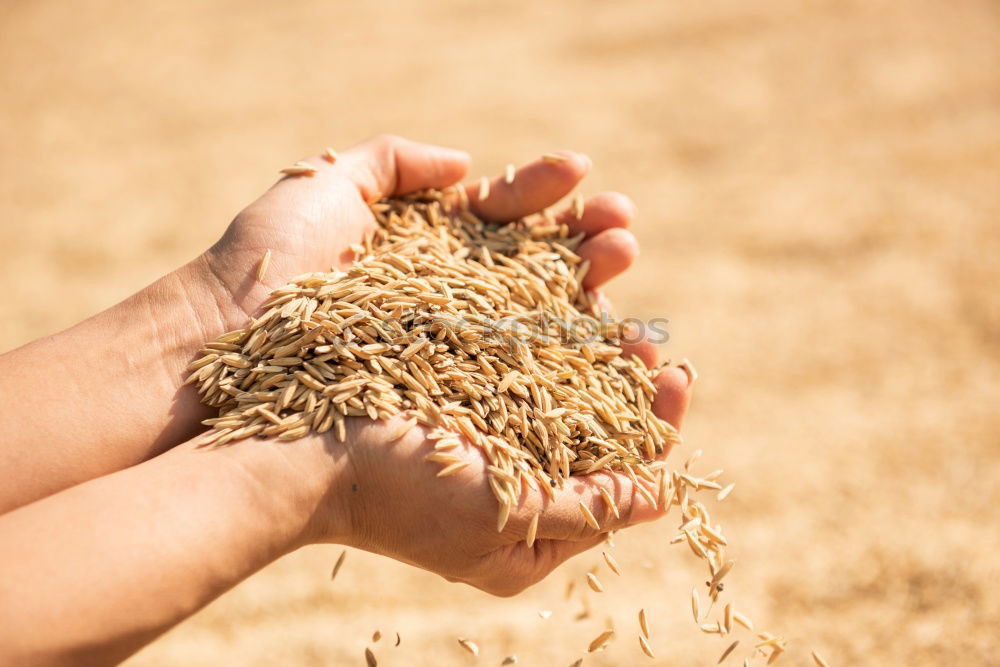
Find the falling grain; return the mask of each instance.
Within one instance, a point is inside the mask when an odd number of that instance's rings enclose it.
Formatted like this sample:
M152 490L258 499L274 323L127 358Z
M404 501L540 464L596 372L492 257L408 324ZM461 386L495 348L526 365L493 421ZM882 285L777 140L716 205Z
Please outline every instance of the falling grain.
M510 655L505 657L501 663L502 666L517 664L518 662L518 655Z
M816 651L814 650L810 652L812 659L818 667L829 667L829 663Z
M619 566L617 562L612 555L605 551L602 555L609 569L617 575L621 576L621 572Z
M364 654L367 666L368 667L377 667L377 662L376 658L374 654L370 648L366 647Z
M468 652L474 656L478 656L479 652L479 648L477 644L469 639L460 638L456 641Z
M649 645L647 638L639 634L638 639L642 652L648 657L652 659L656 657L655 656Z
M692 589L691 598L691 609L693 618L696 623L700 623L701 615L700 599L696 589Z
M616 632L612 629L608 629L601 633L596 638L592 640L588 647L588 652L592 653L605 647L613 637Z
M735 564L735 560L728 560L715 574L710 581L709 585L710 593L713 593L718 590L719 584L722 580L731 570Z
M750 618L738 611L734 609L733 612L733 620L738 624L742 626L749 631L754 631L754 626Z
M638 612L638 617L640 628L642 635L648 638L650 635L647 616L645 609L643 608Z
M731 483L718 492L717 497L717 501L723 501L728 497L735 487L735 483Z
M336 577L342 566L346 558L347 551L346 549L342 551L334 565L330 576L330 580L333 581Z
M586 578L588 585L592 590L598 593L602 593L604 590L603 586L597 577L592 573L587 573Z
M740 642L737 640L731 643L725 650L721 655L716 664L720 664L726 660L729 656L736 648Z

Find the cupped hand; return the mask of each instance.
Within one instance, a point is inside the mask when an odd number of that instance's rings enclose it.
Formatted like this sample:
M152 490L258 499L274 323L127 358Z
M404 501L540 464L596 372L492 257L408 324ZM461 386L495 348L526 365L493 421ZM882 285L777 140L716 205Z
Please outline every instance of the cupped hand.
M288 444L284 455L294 457L294 447L324 451L326 471L335 470L323 502L316 507L308 541L337 541L400 560L499 595L511 595L538 581L562 562L602 541L606 532L657 518L662 512L647 502L626 475L608 472L575 477L555 492L554 502L538 489L527 486L502 532L497 532L497 503L486 481L484 454L468 444L459 452L470 464L452 476L437 478L440 465L423 460L434 449L421 426L396 440L389 439L402 417L387 423L352 417L344 444L330 437L308 436L311 443ZM317 169L313 175L287 176L237 216L221 240L205 255L212 272L237 307L228 326L239 327L272 290L300 273L349 265L355 256L351 247L376 225L368 205L382 197L453 185L465 176L470 158L460 151L383 135L340 153L333 163L319 155L305 160ZM481 218L500 223L531 216L558 204L588 172L592 164L584 154L559 150L560 159L537 159L519 168L510 184L502 175L490 180L487 196L480 196L480 181L464 186L473 212ZM566 206L554 215L574 232L586 235L577 252L590 263L584 287L594 291L629 267L639 253L636 239L627 229L635 214L634 204L621 193L607 192L588 198L581 212ZM680 368L664 368L654 380L658 391L653 408L657 415L679 428L690 399L690 375ZM656 348L646 340L624 346L626 354L636 354L649 366L656 364ZM271 252L270 268L260 284L255 277L258 262L268 248ZM540 511L536 543L529 550L524 539L533 516ZM602 530L591 529L578 509L583 501L599 520ZM602 486L615 498L620 515L610 512L598 491Z
M438 478L442 465L424 459L435 448L424 427L416 426L397 438L404 417L398 416L387 422L350 417L345 442L341 443L330 436L310 436L312 449L323 448L327 467L336 470L323 501L317 505L307 541L340 543L384 555L436 573L451 581L461 581L495 595L512 596L540 580L566 560L603 542L607 533L661 517L665 511L646 500L657 495L655 485L647 485L648 496L636 490L631 479L623 473L605 471L571 478L553 491L554 499L538 487L526 484L502 531L498 533L498 504L487 482L487 460L482 450L463 441L463 445L448 452L469 464L454 474ZM690 392L687 375L675 367L661 373L654 410L657 415L678 426L685 410ZM588 524L578 506L583 502L601 525L599 531ZM539 513L536 538L531 548L525 543L530 522ZM599 490L603 487L614 500L617 512L607 505Z

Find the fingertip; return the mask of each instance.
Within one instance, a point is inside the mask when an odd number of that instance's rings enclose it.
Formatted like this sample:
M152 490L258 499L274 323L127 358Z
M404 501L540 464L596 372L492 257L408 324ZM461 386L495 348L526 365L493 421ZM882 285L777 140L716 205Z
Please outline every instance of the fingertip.
M665 368L652 380L657 390L652 407L655 415L671 424L674 428L679 429L689 406L693 381L690 375L684 368L674 366Z
M604 231L583 242L578 249L578 255L592 263L584 281L584 287L589 288L598 287L626 270L639 255L638 241L630 231L622 228L612 228Z
M658 353L655 345L649 341L645 340L640 340L636 342L629 342L623 340L621 346L623 350L623 356L627 357L633 355L637 356L647 368L651 368L655 366L658 360Z
M443 180L448 180L448 185L458 182L466 176L471 162L471 158L470 154L462 150L446 147L435 147L437 151L437 156L443 177Z
M567 224L574 235L581 232L591 237L610 228L627 228L635 217L637 208L630 198L619 192L602 192L587 199L584 203L583 211L579 218L572 208L563 211L558 218L559 222Z

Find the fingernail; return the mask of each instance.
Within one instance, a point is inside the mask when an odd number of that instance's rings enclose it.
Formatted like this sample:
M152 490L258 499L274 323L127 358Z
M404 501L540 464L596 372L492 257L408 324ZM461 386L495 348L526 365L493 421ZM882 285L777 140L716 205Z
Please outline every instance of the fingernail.
M685 357L681 362L677 364L677 367L685 371L688 377L688 386L691 387L698 378L698 374L692 363Z

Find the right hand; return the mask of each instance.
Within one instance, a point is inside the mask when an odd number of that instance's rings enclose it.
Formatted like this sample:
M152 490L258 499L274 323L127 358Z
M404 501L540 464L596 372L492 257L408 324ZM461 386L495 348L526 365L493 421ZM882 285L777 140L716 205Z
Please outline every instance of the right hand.
M572 478L556 491L553 503L543 491L528 485L520 503L513 507L503 532L497 532L498 503L488 485L485 453L470 444L452 451L470 464L450 477L436 477L441 465L423 460L434 449L423 428L418 426L395 442L387 439L403 418L398 416L387 422L374 422L364 418L349 418L346 442L342 444L330 436L311 436L313 449L323 449L327 467L336 471L325 497L314 516L308 541L336 542L383 555L436 573L451 581L461 581L495 595L510 597L542 579L564 561L603 542L607 532L660 518L666 512L649 504L634 488L628 475L607 471ZM688 375L679 368L665 368L655 379L658 390L653 412L678 427L691 397ZM542 510L533 549L526 547L525 536L533 515ZM577 505L584 502L602 526L600 532L587 525ZM602 486L609 491L619 509L620 519L607 508L597 489ZM282 445L291 457L299 442Z

